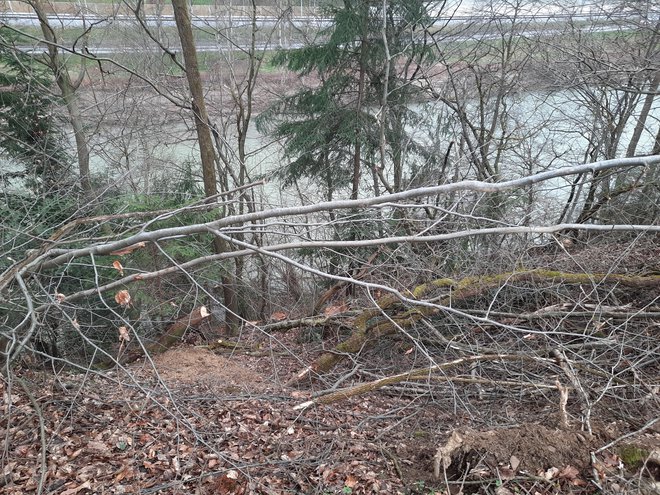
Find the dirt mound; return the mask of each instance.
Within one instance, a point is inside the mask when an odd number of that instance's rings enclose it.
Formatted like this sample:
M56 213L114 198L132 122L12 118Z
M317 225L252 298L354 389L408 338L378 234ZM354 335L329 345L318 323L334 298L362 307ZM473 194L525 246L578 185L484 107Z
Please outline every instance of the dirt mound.
M229 392L248 392L261 391L269 387L269 383L260 373L233 359L217 355L205 348L181 346L167 351L157 356L153 360L159 375L168 385L203 385L216 391Z
M581 470L589 465L592 447L586 434L569 430L551 429L542 425L527 423L516 427L498 430L482 431L465 430L455 431L445 445L439 448L435 458L435 467L436 475L441 474L445 468L449 479L459 479L466 475L466 471L480 464L494 474L509 470L511 475L518 473L533 475L539 475L551 468L561 469L570 466Z

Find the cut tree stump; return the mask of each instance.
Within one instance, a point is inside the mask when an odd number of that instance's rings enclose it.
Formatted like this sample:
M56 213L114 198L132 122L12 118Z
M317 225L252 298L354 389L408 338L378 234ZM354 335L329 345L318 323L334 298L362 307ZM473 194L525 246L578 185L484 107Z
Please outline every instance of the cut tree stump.
M146 353L150 355L161 353L167 350L180 341L185 331L200 324L204 320L210 316L210 313L205 306L200 306L187 315L173 322L159 338L157 341L145 346ZM137 360L145 354L142 348L132 349L123 354L119 355L116 360L111 358L105 359L95 366L101 369L106 369L116 365L117 362L124 364L130 363Z

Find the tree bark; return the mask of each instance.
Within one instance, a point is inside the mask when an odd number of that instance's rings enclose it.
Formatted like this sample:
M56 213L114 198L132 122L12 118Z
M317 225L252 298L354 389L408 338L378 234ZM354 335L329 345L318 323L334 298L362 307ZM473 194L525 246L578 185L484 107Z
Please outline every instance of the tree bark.
M89 194L92 189L89 164L90 154L81 113L75 93L78 85L73 83L65 63L60 56L58 46L58 39L49 23L48 18L41 0L30 0L30 4L37 15L43 36L48 43L48 64L53 74L67 108L69 119L74 132L78 162L80 186L85 194Z
M312 400L294 406L293 410L305 409L313 406L329 404L377 390L385 386L397 384L404 381L421 380L428 380L430 375L437 371L444 371L467 364L489 361L515 361L526 360L548 364L555 364L556 360L519 354L484 354L475 356L460 358L447 362L423 368L416 369L403 373L382 378L333 391ZM520 386L522 382L491 381L499 385L507 385ZM549 386L545 384L536 384L544 388L558 388L555 386ZM448 381L452 381L453 377L443 376L442 378ZM484 383L489 383L489 380L484 380Z
M635 155L641 136L646 124L647 119L652 107L656 92L660 83L660 72L655 74L650 83L649 89L646 95L643 106L638 119L626 153L627 158Z
M357 94L356 113L356 121L357 125L356 130L355 146L353 158L353 171L351 197L354 201L359 195L359 186L361 174L361 145L362 135L360 125L364 94L365 92L366 66L367 44L366 28L363 28L363 34L360 46L360 59ZM364 19L361 19L363 23L368 22ZM356 8L363 8L359 6Z
M655 137L654 144L652 152L653 155L657 155L660 154L660 129L659 127Z
M206 109L203 89L194 40L190 13L187 0L172 0L173 11L182 48L187 79L191 96L194 119L199 145L205 194L208 198L214 196L218 193L215 166L216 159L208 114ZM226 323L231 328L237 327L238 319L237 304L233 280L228 269L222 279L224 303L227 309L226 314ZM215 253L220 254L227 251L225 243L216 236L213 241Z
M205 193L207 197L218 194L215 168L215 153L213 147L213 142L205 102L201 78L194 41L190 14L187 0L172 0L173 10L182 49L186 74L192 101L192 107L197 135L198 137Z

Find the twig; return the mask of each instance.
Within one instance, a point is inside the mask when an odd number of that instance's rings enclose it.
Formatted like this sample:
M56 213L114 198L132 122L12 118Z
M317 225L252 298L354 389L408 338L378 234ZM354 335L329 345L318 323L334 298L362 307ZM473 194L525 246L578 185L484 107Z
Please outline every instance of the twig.
M591 403L587 393L573 370L572 370L566 357L562 352L555 348L552 353L556 358L559 365L564 372L571 383L580 396L583 404L584 423L589 434L592 435L592 431L590 419L591 413Z
M409 372L404 373L383 378L351 387L344 388L323 396L294 406L293 410L301 410L313 406L330 403L346 399L367 392L376 390L384 386L402 382L407 380L422 379L428 378L430 374L439 371L454 368L461 365L484 361L497 361L501 360L510 361L516 361L525 360L549 364L554 364L554 360L530 356L506 354L487 354L462 358L425 368L416 369Z
M656 417L637 430L623 435L617 438L609 443L605 445L593 452L595 454L600 453L608 449L621 441L636 435L652 427L656 422L660 421L660 417Z
M502 479L500 478L486 478L479 480L462 480L452 481L446 480L442 482L448 485L478 485L496 483L501 483ZM524 482L529 481L542 482L548 484L552 484L556 481L553 479L549 480L543 477L529 475L531 476L520 476L506 480L512 482Z
M404 481L404 476L400 466L398 460L390 450L381 445L380 447L381 453L382 453L391 460L394 466L395 472L396 470L397 475L402 482Z
M595 308L591 311L552 311L544 312L522 313L518 314L514 313L479 310L474 309L464 310L466 314L487 315L493 317L510 318L518 320L525 320L544 319L550 317L570 318L585 317L591 317L595 314L616 319L656 318L660 317L660 312L656 311L643 311L639 310L625 311L615 311L603 310Z
M602 487L599 482L599 478L600 478L598 471L596 467L597 462L594 451L590 453L590 454L592 473L592 477L591 481L598 489L602 491Z

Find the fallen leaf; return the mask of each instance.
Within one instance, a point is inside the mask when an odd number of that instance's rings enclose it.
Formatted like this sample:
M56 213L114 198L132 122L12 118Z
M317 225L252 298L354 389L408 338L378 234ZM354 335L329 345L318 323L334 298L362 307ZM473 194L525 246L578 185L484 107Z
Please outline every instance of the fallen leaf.
M514 472L517 471L518 468L520 464L520 461L516 456L512 455L510 459L510 464L511 468Z
M92 452L97 453L104 453L108 451L109 450L108 446L104 443L99 441L90 441L87 445L87 449Z
M130 335L128 330L126 326L122 326L118 328L119 336L119 341L122 342L128 342L131 340Z
M324 315L327 316L331 316L342 313L348 310L348 305L344 302L329 306L324 309Z
M270 317L270 320L276 322L284 321L288 318L287 314L281 311L276 311L278 312L274 312Z
M114 479L114 484L118 483L126 478L126 477L131 475L132 473L131 469L129 465L124 465L121 470L117 473Z
M356 486L358 481L356 477L350 474L349 474L346 479L344 483L345 486L352 489Z
M68 454L68 458L69 460L73 460L77 458L83 452L83 448L80 448Z
M77 487L66 490L60 493L60 495L73 495L77 494L80 490L82 490L86 489L91 490L91 484L89 480L83 483Z
M557 477L572 480L578 477L579 475L579 471L578 469L570 465L565 467L559 472Z
M409 355L414 349L414 347L412 347L410 348L404 352L404 355Z
M609 453L605 455L604 454L603 463L605 466L614 468L618 468L621 463L621 461L618 455L613 453Z
M115 260L114 262L113 260L112 266L123 276L124 274L123 267L119 260Z
M14 469L17 463L15 462L10 462L4 467L3 472L3 476L7 477Z
M515 478L515 471L511 469L504 467L503 467L499 469L499 471L501 479L506 480L510 480Z
M129 306L131 301L131 297L129 292L126 290L121 290L115 294L115 300L120 306L125 307Z
M231 470L217 478L215 482L215 493L226 495L240 493L240 488L238 484L238 480L239 476L237 471Z
M550 480L556 477L559 472L559 469L555 467L551 467L546 471L541 474L545 479Z

